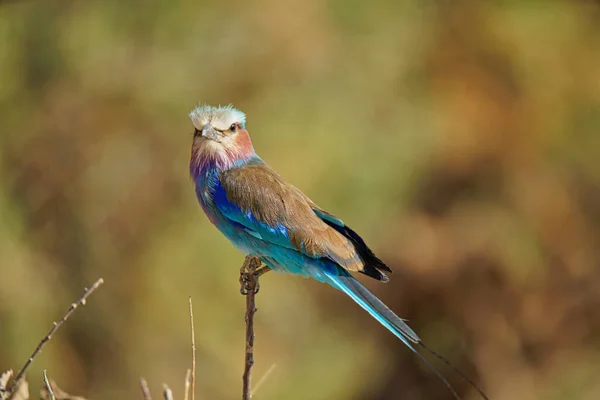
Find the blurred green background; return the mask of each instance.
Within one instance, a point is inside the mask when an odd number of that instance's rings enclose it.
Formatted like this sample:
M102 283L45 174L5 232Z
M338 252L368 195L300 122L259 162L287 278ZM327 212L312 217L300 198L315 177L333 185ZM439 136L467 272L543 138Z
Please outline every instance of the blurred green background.
M271 165L323 207L348 222L395 271L387 285L361 280L414 327L424 340L475 379L492 399L600 399L600 24L599 1L380 1L334 0L211 2L157 0L148 2L15 0L0 2L0 370L20 368L55 319L99 276L107 282L51 341L29 371L34 393L40 386L43 367L67 391L99 399L139 399L138 378L144 375L156 395L166 381L180 398L190 354L187 300L193 296L198 350L198 399L239 399L244 347L244 298L239 294L238 273L243 257L209 223L198 206L187 171L193 128L186 114L198 103L232 104L246 112L256 150ZM276 367L255 399L450 399L450 392L393 336L343 295L325 286L300 278L268 273L263 279L258 300L255 381L275 363ZM443 365L439 367L466 400L478 398L472 390Z

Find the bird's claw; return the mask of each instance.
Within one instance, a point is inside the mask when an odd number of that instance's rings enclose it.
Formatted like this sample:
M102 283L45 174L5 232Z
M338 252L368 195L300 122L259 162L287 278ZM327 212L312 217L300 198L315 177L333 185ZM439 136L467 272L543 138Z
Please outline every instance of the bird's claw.
M260 262L256 262L256 259L246 260L240 270L240 276L239 280L240 284L240 292L242 295L246 295L251 291L255 294L259 292L260 288L259 277L270 270L270 269L267 265L260 267ZM255 264L250 265L254 262Z
M240 292L242 295L246 295L251 292L256 293L258 292L258 282L256 274L256 270L260 265L260 261L256 258L248 256L245 260L240 270Z
M258 280L258 276L256 272L252 274L248 272L240 273L240 280L239 278L240 286L240 293L243 295L247 295L251 290L255 294L259 292L260 286Z

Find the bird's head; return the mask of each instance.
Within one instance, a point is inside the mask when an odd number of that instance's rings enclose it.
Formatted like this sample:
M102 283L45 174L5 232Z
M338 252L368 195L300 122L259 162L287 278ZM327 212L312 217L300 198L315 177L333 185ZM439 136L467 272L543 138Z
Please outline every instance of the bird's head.
M194 127L194 136L192 148L192 156L190 167L192 174L211 165L223 170L230 168L238 162L251 158L255 153L248 133L245 129L245 114L231 106L219 107L204 105L195 108L189 115Z

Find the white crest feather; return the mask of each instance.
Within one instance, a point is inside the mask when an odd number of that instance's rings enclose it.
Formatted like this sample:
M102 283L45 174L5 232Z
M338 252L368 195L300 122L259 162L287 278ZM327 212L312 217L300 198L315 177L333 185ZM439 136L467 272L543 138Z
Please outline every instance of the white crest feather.
M203 105L197 107L190 112L189 116L195 128L201 130L207 123L211 123L213 127L219 130L226 130L234 123L240 123L244 128L245 126L246 117L244 113L236 109L231 105L214 107L209 105Z

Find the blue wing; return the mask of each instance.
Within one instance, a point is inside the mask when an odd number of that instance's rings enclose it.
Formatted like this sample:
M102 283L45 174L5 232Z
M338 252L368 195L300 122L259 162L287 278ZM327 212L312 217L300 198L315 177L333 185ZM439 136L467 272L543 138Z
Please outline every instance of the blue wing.
M251 210L242 210L240 206L234 203L228 199L226 192L219 181L214 189L213 200L216 207L221 214L238 227L256 238L267 241L276 245L292 249L294 248L290 240L290 236L285 225L278 223L273 225L257 219Z

